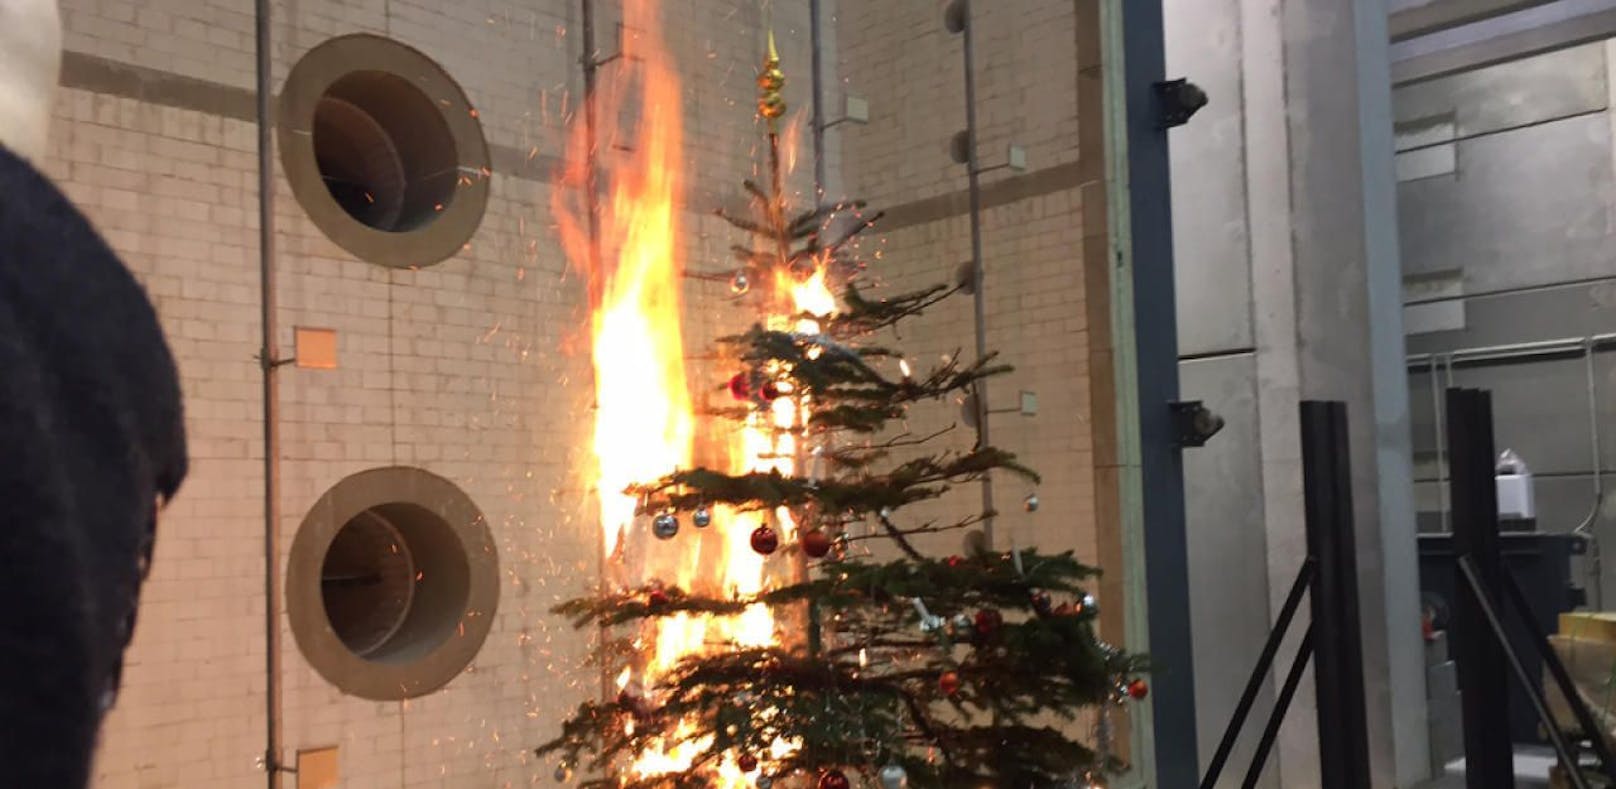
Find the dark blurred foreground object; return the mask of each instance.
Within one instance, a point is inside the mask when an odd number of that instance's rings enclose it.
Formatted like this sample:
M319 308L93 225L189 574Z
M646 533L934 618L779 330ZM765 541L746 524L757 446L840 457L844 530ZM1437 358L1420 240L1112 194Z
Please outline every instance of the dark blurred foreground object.
M0 756L5 786L76 789L87 784L99 724L116 696L124 652L133 630L139 590L149 565L159 508L181 484L187 465L178 377L155 313L140 286L90 224L53 185L22 159L0 146L0 496Z

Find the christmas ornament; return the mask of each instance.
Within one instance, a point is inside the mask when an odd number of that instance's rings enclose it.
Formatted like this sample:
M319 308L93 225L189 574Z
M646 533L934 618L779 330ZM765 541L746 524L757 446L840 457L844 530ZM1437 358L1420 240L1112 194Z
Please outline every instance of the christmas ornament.
M772 789L773 783L773 779L767 776L762 776L757 779L756 783L757 789Z
M730 281L730 287L732 292L736 295L742 295L748 292L750 288L750 284L749 279L744 271L737 271L732 277Z
M1030 594L1032 607L1034 611L1040 615L1046 616L1052 613L1053 607L1053 603L1051 595L1047 592L1040 589L1033 589Z
M973 619L965 614L961 613L954 616L952 624L956 636L969 636L974 629Z
M564 783L570 781L573 776L573 769L568 765L564 763L557 766L554 773L554 778L557 783Z
M732 396L737 400L746 400L750 399L752 392L751 382L749 373L745 372L735 373L730 380L728 384L728 388Z
M692 521L695 527L700 528L706 528L712 523L712 513L707 507L703 506L697 508L692 515Z
M1065 617L1070 616L1075 612L1073 607L1070 603L1064 602L1054 608L1053 613L1054 617Z
M655 607L661 607L667 605L670 601L669 596L665 590L659 589L654 589L648 595L647 599L650 606Z
M1148 684L1142 679L1135 679L1127 684L1127 692L1128 696L1135 700L1143 700L1148 696L1149 692Z
M1025 510L1030 513L1038 511L1040 504L1040 500L1036 494L1029 494L1024 501Z
M964 563L963 557L956 555L950 555L945 561L946 565L951 568L956 568L960 566Z
M739 755L736 763L743 773L751 773L758 767L758 761L756 757L749 753Z
M814 529L803 534L799 539L803 552L809 557L817 559L822 558L830 553L832 546L832 539L821 529Z
M939 676L938 683L939 689L945 696L953 696L958 692L961 686L961 680L957 672L951 671L946 671Z
M774 381L767 381L762 384L759 393L761 399L767 402L777 399L782 393L780 385Z
M985 608L978 611L974 618L975 631L984 638L990 638L998 632L1003 623L1003 616L997 609Z
M818 784L818 789L850 789L850 781L844 772L832 769L827 771L821 775Z
M678 533L679 525L676 517L670 513L660 513L653 520L653 533L660 539L666 540L674 537Z
M908 789L907 771L900 764L890 764L880 769L879 778L883 789Z
M778 549L779 539L777 532L765 524L760 526L751 533L750 540L751 547L757 552L764 555L770 555Z
M758 79L758 84L761 91L758 102L758 111L761 116L769 120L772 134L775 127L775 121L784 115L787 106L780 92L786 80L779 66L780 62L771 32L769 38L769 53ZM821 789L826 789L822 782Z
M1097 605L1097 599L1091 594L1085 593L1081 599L1077 607L1078 612L1088 612L1098 614Z

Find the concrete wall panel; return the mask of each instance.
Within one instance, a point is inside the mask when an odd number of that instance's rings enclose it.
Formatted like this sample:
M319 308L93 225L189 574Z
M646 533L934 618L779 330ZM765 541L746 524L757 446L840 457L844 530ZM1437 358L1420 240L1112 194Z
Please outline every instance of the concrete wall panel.
M1171 134L1172 193L1179 348L1181 354L1192 355L1253 346L1250 288L1250 250L1245 200L1245 131L1243 125L1239 0L1179 0L1165 19L1169 75L1189 75L1214 98L1189 125Z
M1185 399L1198 399L1227 420L1224 430L1206 446L1185 452L1186 499L1192 503L1187 520L1191 588L1195 590L1192 608L1196 678L1197 733L1203 764L1212 756L1269 631L1268 563L1258 437L1255 359L1249 355L1186 362L1180 365L1181 390ZM1247 765L1261 726L1249 726L1230 764ZM1260 720L1273 699L1271 686L1260 695L1255 717ZM1277 787L1277 771L1269 771L1264 788Z

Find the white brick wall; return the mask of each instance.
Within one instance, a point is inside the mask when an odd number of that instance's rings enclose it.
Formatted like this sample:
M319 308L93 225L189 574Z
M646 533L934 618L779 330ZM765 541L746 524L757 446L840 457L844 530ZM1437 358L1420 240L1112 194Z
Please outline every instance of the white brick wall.
M1021 389L1037 393L1039 415L996 414L991 417L992 443L1014 452L1044 475L1037 515L1022 512L1022 499L1033 487L1005 474L996 479L999 531L1053 549L1075 548L1088 560L1097 559L1087 335L1082 257L1083 212L1078 190L1070 188L986 209L983 222L988 347L1017 369L989 384L992 409L1016 409ZM846 167L841 174L849 192L880 209L966 189L966 170L948 157L949 137L965 126L962 41L943 27L941 3L842 3L837 19L840 76L849 91L870 100L870 123L837 127ZM1010 143L1027 149L1028 174L1079 162L1077 20L1071 0L1026 0L1012 5L978 4L974 15L980 166L1003 164ZM957 268L970 258L969 219L964 213L892 231L874 242L883 258L871 268L896 290L954 281ZM971 298L962 296L913 322L903 334L904 349L927 361L958 350L975 355ZM914 430L938 429L958 417L953 413L917 413ZM947 512L955 516L978 501L976 489L960 490ZM985 188L1018 174L998 169L981 176ZM939 550L957 550L957 535L936 540ZM962 427L959 442L972 438Z
M286 370L282 378L284 540L288 546L306 508L331 484L360 469L396 463L421 466L456 481L479 504L495 532L504 577L497 623L474 666L441 692L405 703L374 703L341 696L305 664L285 631L285 756L300 748L338 744L347 786L501 786L548 780L550 765L529 765L528 749L546 737L594 674L577 668L587 640L547 613L554 601L579 592L593 576L596 535L592 502L573 472L585 466L590 373L579 333L584 324L578 276L567 273L553 234L547 185L497 175L484 226L461 256L423 271L390 271L352 260L311 226L282 182L278 187L282 353L290 353L293 325L336 328L342 366L332 371ZM98 787L259 786L254 760L263 743L260 385L258 369L255 131L250 123L69 89L61 94L49 169L127 258L156 300L185 376L195 472L167 515L120 706L108 724L98 766ZM566 111L576 107L579 82L575 6L483 2L451 6L392 1L279 5L277 71L328 35L359 31L387 33L437 58L472 97L491 143L557 156ZM673 46L689 78L690 154L698 160L690 221L692 250L722 254L729 240L696 235L714 195L732 193L751 149L751 67L761 53L760 14L747 4L712 3L676 23ZM64 2L68 49L244 88L252 86L251 16L212 2ZM805 51L782 29L783 49Z
M335 328L341 366L328 372L285 368L282 378L283 551L310 505L337 480L369 467L416 465L451 479L479 504L496 536L503 576L498 620L473 668L436 694L397 704L343 697L305 664L289 631L283 631L286 759L299 748L339 745L345 786L491 787L549 783L552 766L531 764L530 748L547 737L596 676L578 665L588 642L547 610L594 579L597 542L594 503L576 472L588 465L590 381L580 277L567 269L554 235L548 184L496 174L484 224L461 255L423 271L394 271L355 261L312 226L282 180L277 185L281 353L290 354L292 326ZM165 518L120 704L107 726L96 773L100 789L262 786L254 761L263 746L262 525L255 128L246 122L78 90L63 90L47 169L91 216L150 289L180 361L195 463L193 475ZM1092 549L1084 335L1077 243L1082 234L1075 193L1057 193L988 212L992 344L1014 358L1021 370L995 386L998 406L1013 404L1016 389L1036 389L1044 411L1036 420L996 417L998 443L1025 453L1048 474L1037 533ZM391 35L440 62L472 98L491 144L555 157L580 90L578 4L519 0L287 0L276 4L276 84L300 54L331 35L363 31ZM963 188L963 175L946 160L946 138L961 121L957 49L929 3L827 3L827 39L846 46L839 68L850 90L871 99L872 123L830 131L831 148L846 153L848 190L887 205ZM753 174L761 137L753 119L753 72L763 52L764 12L755 0L671 1L665 32L684 78L689 191L685 247L691 269L727 270L733 233L707 213ZM984 155L991 164L1010 138L1027 147L1033 170L1076 157L1070 3L1035 0L1022 13L985 15L980 50ZM251 4L218 0L63 0L67 49L243 89L254 85ZM968 253L964 218L892 231L875 266L894 284L915 285L949 277ZM807 3L775 3L772 13L802 141L792 188L807 196L809 181ZM726 307L724 283L691 282L687 342L693 351L750 316ZM904 337L918 354L970 347L968 303L962 301L909 328ZM601 49L613 50L615 2L600 0ZM835 116L843 88L834 78L825 91ZM1005 483L1000 496L1013 509L1024 490Z

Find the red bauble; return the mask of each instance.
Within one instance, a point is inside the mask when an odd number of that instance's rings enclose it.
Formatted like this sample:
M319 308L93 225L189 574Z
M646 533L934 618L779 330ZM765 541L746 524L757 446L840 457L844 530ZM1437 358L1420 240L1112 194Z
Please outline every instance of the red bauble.
M728 384L729 391L736 400L746 400L751 398L751 386L750 375L745 372L741 372L734 375L730 380Z
M961 686L961 680L957 672L951 671L946 671L939 676L938 683L939 688L944 695L948 696L952 696L958 692Z
M1065 617L1073 615L1075 611L1072 605L1066 601L1053 608L1053 615L1057 617Z
M739 756L737 760L738 766L743 773L751 773L758 767L758 759L752 754L746 753Z
M985 608L978 611L974 620L974 626L979 636L986 638L994 636L999 630L1003 623L1003 616L997 609Z
M960 566L964 563L964 558L953 554L953 556L946 557L945 563L951 568L956 568Z
M670 601L669 595L663 589L655 589L649 593L647 599L650 606L655 607L659 607L667 605Z
M774 553L779 548L779 538L777 532L765 524L760 526L751 533L750 540L751 547L760 554L767 555Z
M818 783L818 789L850 789L850 781L844 773L838 770L829 770L822 774Z
M778 384L774 381L766 381L761 387L759 393L760 397L765 401L772 401L778 398L782 393Z
M811 558L818 559L827 556L832 548L832 541L828 534L821 529L815 529L804 533L799 537L799 542L805 555Z
M1148 696L1149 692L1148 684L1142 679L1135 679L1127 684L1127 692L1129 696L1135 700L1142 700Z

